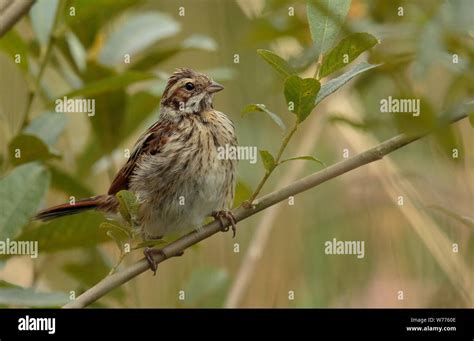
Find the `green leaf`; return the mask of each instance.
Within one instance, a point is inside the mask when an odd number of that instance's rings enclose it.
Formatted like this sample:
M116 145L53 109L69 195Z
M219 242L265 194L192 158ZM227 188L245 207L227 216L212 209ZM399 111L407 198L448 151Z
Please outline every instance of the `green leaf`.
M71 27L78 36L85 47L89 47L97 37L97 33L103 28L108 26L107 24L118 16L128 8L139 5L144 2L141 0L134 1L100 0L96 0L92 1L88 0L74 0L73 6L75 7L75 16L65 15L65 20L68 26ZM99 11L96 9L98 8L102 9Z
M22 134L15 137L9 144L9 153L11 162L16 165L27 163L33 161L39 160L44 161L53 158L59 158L59 155L52 153L46 144L42 140L35 136L31 135Z
M117 231L115 230L110 230L110 229L106 231L106 235L115 243L118 249L118 250L122 251L123 249L123 236L121 233L117 233ZM101 225L104 224L103 222Z
M437 115L433 112L430 104L421 98L420 101L420 114L418 122L414 126L422 124L424 125L417 129L421 130L432 129L429 138L434 140L438 145L439 149L446 155L447 159L453 162L460 162L462 163L466 154L463 140L460 131L456 129L451 125L453 117L458 117L463 114L468 116L474 112L474 102L471 98L467 99L464 98L460 104L458 101L454 104L450 104L441 114ZM457 149L458 154L457 158L452 157L454 149Z
M295 73L295 72L291 66L282 58L274 53L270 51L262 49L258 49L257 52L265 61L275 69L280 76L284 79L291 75Z
M32 26L38 40L42 45L46 45L49 41L55 18L57 9L58 8L59 0L49 0L47 1L38 1L34 4L29 12Z
M419 44L416 45L416 56L410 66L411 77L414 79L424 79L428 76L427 73L430 70L431 66L438 65L442 62L445 57L444 54L446 52L442 37L446 34L447 30L441 22L438 16L433 15L422 25L420 25L420 29L416 33ZM456 64L450 63L453 69L462 66L462 57L461 59L461 63ZM446 7L441 10L444 11L450 11Z
M318 54L325 54L332 46L344 22L350 7L351 0L308 0L307 5L307 13L312 39L318 49Z
M165 47L161 44L154 44L157 45L147 50L147 52L131 60L131 69L141 71L145 71L170 58L183 51L213 51L217 49L217 43L211 38L207 36L199 34L193 34L178 45L169 47Z
M235 69L228 67L214 67L216 68L211 68L202 70L203 73L208 75L213 79L219 81L217 82L222 82L231 80L235 78L237 73Z
M269 172L276 166L275 160L273 156L269 151L265 150L260 150L260 154L262 159L262 162L266 171Z
M41 201L48 188L50 179L50 175L45 168L36 163L29 163L16 168L8 175L0 180L0 239L13 238L19 234L22 228L36 212Z
M82 72L85 71L86 67L87 52L79 39L72 31L68 31L65 35L66 41L72 58L78 70Z
M309 115L315 106L315 100L320 88L320 83L316 79L308 78L303 79L296 75L292 75L286 79L284 87L284 92L286 100L290 110L297 116L298 122L304 121Z
M249 113L256 112L262 112L267 113L270 117L282 130L286 130L286 126L285 125L279 116L267 109L265 105L263 104L247 104L249 105L245 106L241 113L243 117L244 116Z
M326 98L355 77L367 71L377 67L382 64L373 65L365 62L361 62L363 63L358 64L353 68L347 72L341 75L340 76L329 81L322 86L316 98L315 105L317 105L321 102Z
M435 140L441 150L445 155L450 162L459 163L463 163L465 156L465 150L462 138L459 130L454 127L450 125L448 125L437 129L435 129L429 137ZM453 158L453 149L458 149L458 154L457 158Z
M132 231L128 228L117 223L113 223L106 221L108 222L105 222L101 223L99 227L102 229L118 232L117 237L122 241L132 238Z
M366 130L371 127L377 125L378 121L374 119L370 120L365 120L361 122L356 120L351 119L343 115L339 115L336 114L329 116L328 121L331 123L336 123L336 124L340 123L345 124L355 129Z
M0 52L0 146L3 148L1 154L5 156L5 147L10 140L21 130L24 119L27 104L29 96L29 83L27 80L28 74L21 70L14 62L14 60ZM22 62L26 59L22 57Z
M111 91L124 88L134 83L142 81L149 80L155 78L154 74L134 71L127 71L121 74L112 76L87 83L84 87L70 92L58 97L60 99L64 97L72 98L78 96L85 97L89 97Z
M119 211L122 217L133 226L137 218L139 206L136 196L132 192L125 190L120 190L116 195L117 200L118 198L119 204Z
M239 180L237 183L235 190L235 193L233 207L236 207L246 200L251 196L252 192L251 188L245 183L243 181Z
M319 75L322 78L344 67L350 63L365 51L376 45L378 41L375 37L367 33L354 33L342 39L324 58L322 66L321 67Z
M125 54L129 54L132 59L134 56L161 39L169 37L180 31L180 24L169 15L155 11L151 11L144 13L139 13L128 17L126 21L114 32L110 36L105 43L99 55L99 62L105 65L112 66L123 62Z
M24 130L25 133L36 136L46 143L50 148L54 146L57 140L63 131L68 121L68 118L65 114L48 111L34 118Z
M189 37L185 39L181 45L182 49L192 49L208 51L213 51L217 50L217 44L215 40L208 36L200 34L194 34Z
M99 229L99 225L105 220L104 216L100 213L91 211L79 214L61 217L42 224L36 222L29 225L25 230L16 240L38 240L38 249L42 252L52 252L95 245L109 240L104 231Z
M67 49L66 44L61 41L61 42L53 48L53 52L55 59L55 64L56 73L57 71L68 85L62 85L61 87L65 87L73 89L77 89L82 87L84 83L80 76L84 71L85 73L85 68L81 70L76 66L77 62L74 61L70 51ZM50 98L55 98L58 93L55 86L54 93L52 93L53 89L44 88L48 92L47 96ZM46 85L46 81L44 81L42 85ZM48 83L50 87L53 83ZM57 89L61 92L61 88ZM85 59L84 64L85 66Z
M163 62L169 59L177 54L182 51L182 48L178 46L168 47L164 47L160 46L159 48L151 50L151 51L143 55L143 57L138 56L131 61L131 69L139 71L146 71Z
M199 34L193 34L178 45L169 47L165 47L158 43L153 47L147 50L147 52L135 58L131 61L132 65L130 69L143 71L147 70L183 51L215 51L217 48L217 43L211 38L207 36Z
M461 114L472 115L474 115L474 100L471 98L463 100L463 102L459 104L459 103L450 108L441 115L442 119L444 120L446 124L450 124L451 122L451 118L453 117L457 117Z
M458 104L455 108L455 109L450 111L455 113L460 111L461 112L465 113L468 115L468 119L472 127L474 127L474 100L471 99L466 101L460 105ZM451 115L453 114L452 112ZM449 115L448 118L449 120Z
M400 112L386 113L384 115L390 115L394 121L399 132L411 135L416 135L421 133L430 131L437 126L437 119L435 111L429 101L411 94L396 96L382 99L389 107L391 102L399 101L399 104L401 100L408 100L410 104L414 99L420 103L418 108L419 112L417 116L411 113ZM383 108L382 103L380 108Z
M20 35L13 29L9 30L0 40L0 50L4 51L14 62L17 54L21 56L21 62L17 65L24 71L28 71L28 46Z
M17 307L59 307L69 302L69 295L61 292L52 292L48 293L44 292L38 292L34 289L21 287L4 281L0 281L0 304L2 304Z
M297 160L307 160L316 162L326 167L326 164L322 161L312 156L300 156L298 157L294 157L286 159L280 162L280 164L288 161Z
M77 198L91 197L94 193L86 186L81 182L79 177L72 176L60 169L56 167L49 165L49 169L51 173L51 187L52 187L63 192L69 196L73 196Z
M253 18L244 37L245 44L258 45L266 44L271 41L275 41L279 38L291 37L296 39L301 42L307 41L307 22L297 15L295 16L289 16L288 13L289 2L285 0L276 0L282 2L280 3L286 2L286 9L277 11L269 10L264 10L264 14L258 16L258 18ZM247 7L249 5L243 5Z
M216 307L221 305L224 298L225 298L224 294L229 282L229 278L227 272L222 269L207 267L194 270L190 278L184 287L184 291L186 295L186 304L192 306L212 306Z

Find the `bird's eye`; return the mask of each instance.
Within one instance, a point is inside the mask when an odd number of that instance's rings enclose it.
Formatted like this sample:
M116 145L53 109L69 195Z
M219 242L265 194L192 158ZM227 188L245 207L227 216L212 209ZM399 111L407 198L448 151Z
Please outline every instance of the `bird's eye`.
M185 84L185 88L189 91L193 90L195 87L193 83L189 82Z

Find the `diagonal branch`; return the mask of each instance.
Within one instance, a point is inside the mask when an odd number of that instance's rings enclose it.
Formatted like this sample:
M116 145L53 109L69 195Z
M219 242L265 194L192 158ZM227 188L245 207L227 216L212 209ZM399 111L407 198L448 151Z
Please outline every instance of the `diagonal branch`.
M236 221L240 221L284 200L291 196L298 194L359 167L381 159L386 155L408 144L421 138L430 132L425 132L418 135L401 134L389 139L374 147L351 158L344 160L313 174L303 178L281 189L268 194L254 201L254 205L250 208L239 207L232 212ZM83 308L94 302L115 288L139 275L149 269L149 264L144 258L120 272L107 277L62 308ZM171 257L178 255L191 246L221 231L219 222L213 221L202 228L192 232L162 248L163 253L155 256L156 263L160 263ZM456 112L452 116L450 124L467 117L467 108ZM227 226L231 224L226 222Z
M19 0L10 2L8 0L1 4L0 9L1 10L0 17L0 37L2 37L17 21L21 19L21 17L27 13L35 1L33 0Z

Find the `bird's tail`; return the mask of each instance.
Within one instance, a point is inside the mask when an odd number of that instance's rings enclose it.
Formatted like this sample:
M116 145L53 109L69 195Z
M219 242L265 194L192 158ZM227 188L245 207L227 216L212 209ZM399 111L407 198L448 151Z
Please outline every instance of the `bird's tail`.
M97 209L105 211L113 211L119 205L115 197L111 195L100 195L95 197L87 198L78 201L73 204L68 203L55 206L49 208L41 211L36 215L34 219L39 220L46 221L60 217L64 216L69 215L80 213L87 210Z

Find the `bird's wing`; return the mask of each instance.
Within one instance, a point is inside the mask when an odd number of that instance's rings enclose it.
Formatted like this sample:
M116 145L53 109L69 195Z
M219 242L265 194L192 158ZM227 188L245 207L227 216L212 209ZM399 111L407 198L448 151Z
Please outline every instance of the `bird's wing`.
M161 122L156 122L138 139L130 156L126 164L119 170L108 191L108 195L113 195L122 190L128 189L130 178L139 160L146 155L153 155L159 152L166 143L172 131L170 124L165 124Z

